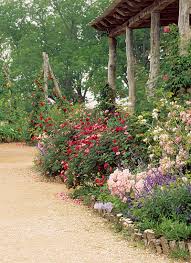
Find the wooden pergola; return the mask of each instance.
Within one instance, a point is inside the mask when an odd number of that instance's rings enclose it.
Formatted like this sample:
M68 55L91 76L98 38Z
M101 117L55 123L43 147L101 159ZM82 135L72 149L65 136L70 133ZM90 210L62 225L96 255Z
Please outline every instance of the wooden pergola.
M129 90L129 111L133 113L135 108L136 96L135 69L134 70L135 63L133 51L133 32L135 29L146 28L150 28L151 35L150 66L150 70L149 79L147 83L147 93L148 97L153 96L156 83L160 67L160 26L167 26L173 23L178 24L180 36L180 55L186 55L188 50L188 45L191 39L190 15L191 11L191 0L115 0L111 6L99 17L90 23L90 25L99 31L107 33L109 40L109 53L108 76L108 83L115 92L116 72L116 65L117 59L116 54L117 50L117 39L116 37L122 34L126 34L127 73Z

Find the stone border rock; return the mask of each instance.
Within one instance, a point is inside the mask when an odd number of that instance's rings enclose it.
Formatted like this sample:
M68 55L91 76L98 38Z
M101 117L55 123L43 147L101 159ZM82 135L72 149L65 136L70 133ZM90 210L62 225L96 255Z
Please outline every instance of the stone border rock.
M110 222L119 224L124 230L127 230L133 242L143 242L145 246L145 247L158 254L161 255L161 254L168 255L172 252L176 251L178 249L184 250L189 252L191 259L191 240L183 241L169 241L163 236L159 238L157 237L152 229L148 229L143 232L142 232L138 229L136 227L133 221L129 218L124 217L123 214L118 214L116 215L112 213L106 213L106 212L102 210L98 212L100 216L104 217L105 218Z

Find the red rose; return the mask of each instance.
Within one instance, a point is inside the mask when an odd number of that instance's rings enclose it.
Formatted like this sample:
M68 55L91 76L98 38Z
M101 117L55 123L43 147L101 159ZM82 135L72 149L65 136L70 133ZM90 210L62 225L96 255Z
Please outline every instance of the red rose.
M169 79L169 78L168 74L164 74L166 75L163 75L163 79L164 81L168 81Z
M43 106L41 107L45 106L45 102L40 102L40 106Z
M166 33L170 33L170 31L171 31L169 26L165 26L163 29L163 32Z
M107 163L104 164L104 169L106 170L109 166L109 164Z
M119 153L119 146L115 146L112 148L113 152L117 153L118 151Z
M120 127L116 127L115 131L118 132L123 131L125 129L123 127L119 126Z
M96 178L95 181L96 184L101 187L102 186L104 185L105 181L105 177L103 174L100 180L100 178Z

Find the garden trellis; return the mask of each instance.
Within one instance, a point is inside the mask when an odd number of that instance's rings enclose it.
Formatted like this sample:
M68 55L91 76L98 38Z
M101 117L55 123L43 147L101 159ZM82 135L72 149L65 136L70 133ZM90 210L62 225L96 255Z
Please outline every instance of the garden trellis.
M147 83L147 92L148 98L153 97L160 68L160 26L167 26L174 23L178 24L180 36L180 55L183 56L188 54L188 45L191 38L190 16L191 6L191 0L119 0L115 0L111 6L100 16L90 23L90 25L99 31L107 33L109 41L109 53L108 76L108 83L112 90L115 91L116 73L117 51L117 36L126 33L126 43L127 65L127 73L129 92L129 110L132 114L135 110L136 96L135 65L133 47L133 32L135 29L146 28L150 28L151 41L150 60L150 70L149 79Z

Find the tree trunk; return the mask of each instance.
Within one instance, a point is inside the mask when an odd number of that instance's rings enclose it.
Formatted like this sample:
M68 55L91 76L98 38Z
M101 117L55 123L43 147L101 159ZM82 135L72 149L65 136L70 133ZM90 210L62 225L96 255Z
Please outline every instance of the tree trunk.
M135 60L133 52L133 30L127 27L126 30L126 45L127 63L127 76L128 80L129 96L128 106L130 115L131 114L133 114L135 110L136 96L136 92L135 73Z
M116 52L117 44L117 40L115 38L109 37L109 55L108 72L108 83L110 88L112 89L113 93L113 98L111 98L113 102L115 101L116 87L116 66L117 56Z
M150 32L151 39L151 43L150 62L150 70L149 79L147 83L147 95L148 99L154 96L155 90L156 85L160 69L160 13L158 12L155 12L151 13L151 34Z
M178 23L180 36L180 46L179 44L180 51L180 55L184 56L188 54L188 49L191 38L191 33L190 20L190 16L191 0L179 0L179 19Z

